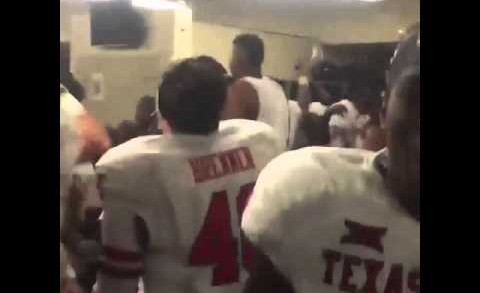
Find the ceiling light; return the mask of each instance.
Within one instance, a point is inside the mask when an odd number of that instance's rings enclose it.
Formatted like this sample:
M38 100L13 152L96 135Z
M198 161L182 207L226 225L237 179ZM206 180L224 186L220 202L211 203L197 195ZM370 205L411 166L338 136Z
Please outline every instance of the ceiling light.
M186 5L184 1L179 1L157 0L131 0L132 6L136 7L149 9L156 10L172 10L184 8L186 7Z

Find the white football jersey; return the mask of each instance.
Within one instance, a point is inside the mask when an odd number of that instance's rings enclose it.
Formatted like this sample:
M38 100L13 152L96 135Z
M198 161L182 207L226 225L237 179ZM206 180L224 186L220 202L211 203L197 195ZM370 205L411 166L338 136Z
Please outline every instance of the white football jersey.
M274 264L293 285L297 293L372 292L420 292L420 224L400 210L384 186L384 180L375 166L376 153L355 149L311 147L286 153L277 158L266 167L259 177L253 194L243 216L242 228L246 236L271 259Z
M276 130L286 149L289 132L289 111L288 100L280 84L265 76L263 78L245 77L244 80L251 84L256 91L258 96L259 107L257 120L265 123L271 126L275 130Z
M300 119L302 112L302 111L297 101L290 100L288 101L289 109L289 129L288 148L290 149L292 148L294 143L296 132L298 127L298 123Z
M60 168L60 187L59 191L60 195L60 229L62 228L66 202L66 197L68 194L68 190L71 185L72 179L72 170L79 156L81 147L81 141L79 138L78 128L76 124L76 119L84 110L83 106L70 94L60 84ZM61 242L60 244L60 274L61 280L68 275L67 270L68 266L67 255Z
M142 276L145 293L165 292L174 293L196 292L200 293L241 292L247 276L244 260L247 256L243 250L243 243L240 232L240 218L260 171L265 165L282 151L282 144L274 130L266 124L255 121L234 119L221 122L219 131L207 136L182 135L181 134L139 137L108 151L96 165L102 184L102 195L104 199L104 209L102 234L105 256L104 273L100 277L99 285L103 293L137 292L138 276ZM142 218L148 232L148 247L143 250L135 237L134 218Z
M65 91L60 94L60 195L63 196L71 183L71 174L79 155L82 146L77 123L77 119L85 111L81 103L78 102L72 95Z
M346 107L347 111L344 115L333 115L329 121L329 125L331 132L331 141L330 146L337 147L350 147L361 148L363 145L363 141L360 134L363 127L367 124L369 120L369 116L360 114L355 106L351 101L344 99L332 105L342 105ZM336 134L332 131L333 127L340 131L340 134Z

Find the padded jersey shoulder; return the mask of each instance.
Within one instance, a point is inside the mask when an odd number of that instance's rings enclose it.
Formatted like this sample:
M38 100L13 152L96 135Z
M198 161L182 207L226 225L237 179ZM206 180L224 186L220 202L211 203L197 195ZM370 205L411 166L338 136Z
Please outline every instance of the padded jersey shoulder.
M111 149L105 153L95 166L97 174L100 176L101 190L105 200L122 198L127 200L144 201L148 199L148 186L152 186L148 181L152 179L148 174L151 167L150 156L157 156L160 149L159 146L163 138L159 135L153 136L146 136L135 138Z
M370 182L381 180L380 176L374 172L371 166L375 153L363 150L325 147L309 147L282 154L267 165L260 175L242 220L242 227L248 236L254 243L262 241L261 237L270 240L282 238L286 231L282 231L283 222L288 219L287 214L295 214L303 209L328 197L349 194L346 190L353 188L362 188L362 185L377 185Z
M135 162L143 157L148 156L149 153L153 153L158 152L159 148L158 147L162 139L161 135L153 135L151 136L144 136L135 138L108 150L96 164L97 169L109 168L121 165L121 166L126 167L125 165L131 164L135 164Z
M265 123L258 121L243 119L231 119L229 120L225 120L220 123L219 131L222 135L227 137L230 136L235 137L240 140L251 140L256 142L260 142L271 143L273 148L278 146L280 138L274 129L270 126Z

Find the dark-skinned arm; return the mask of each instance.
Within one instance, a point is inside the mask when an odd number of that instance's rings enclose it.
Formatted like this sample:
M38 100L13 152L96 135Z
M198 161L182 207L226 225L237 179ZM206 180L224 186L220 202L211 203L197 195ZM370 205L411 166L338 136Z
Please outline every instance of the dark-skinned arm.
M258 116L259 103L258 100L258 95L256 91L251 84L244 80L241 79L234 82L229 89L225 103L224 109L222 115L222 120L233 119L243 119L256 120Z

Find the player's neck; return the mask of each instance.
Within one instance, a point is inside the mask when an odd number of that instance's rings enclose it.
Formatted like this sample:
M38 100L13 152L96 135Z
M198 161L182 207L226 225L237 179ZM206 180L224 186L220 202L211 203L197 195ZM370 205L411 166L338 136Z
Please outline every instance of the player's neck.
M244 75L241 77L248 77L261 78L263 77L262 72L263 71L259 68L253 68L253 69L246 71Z

